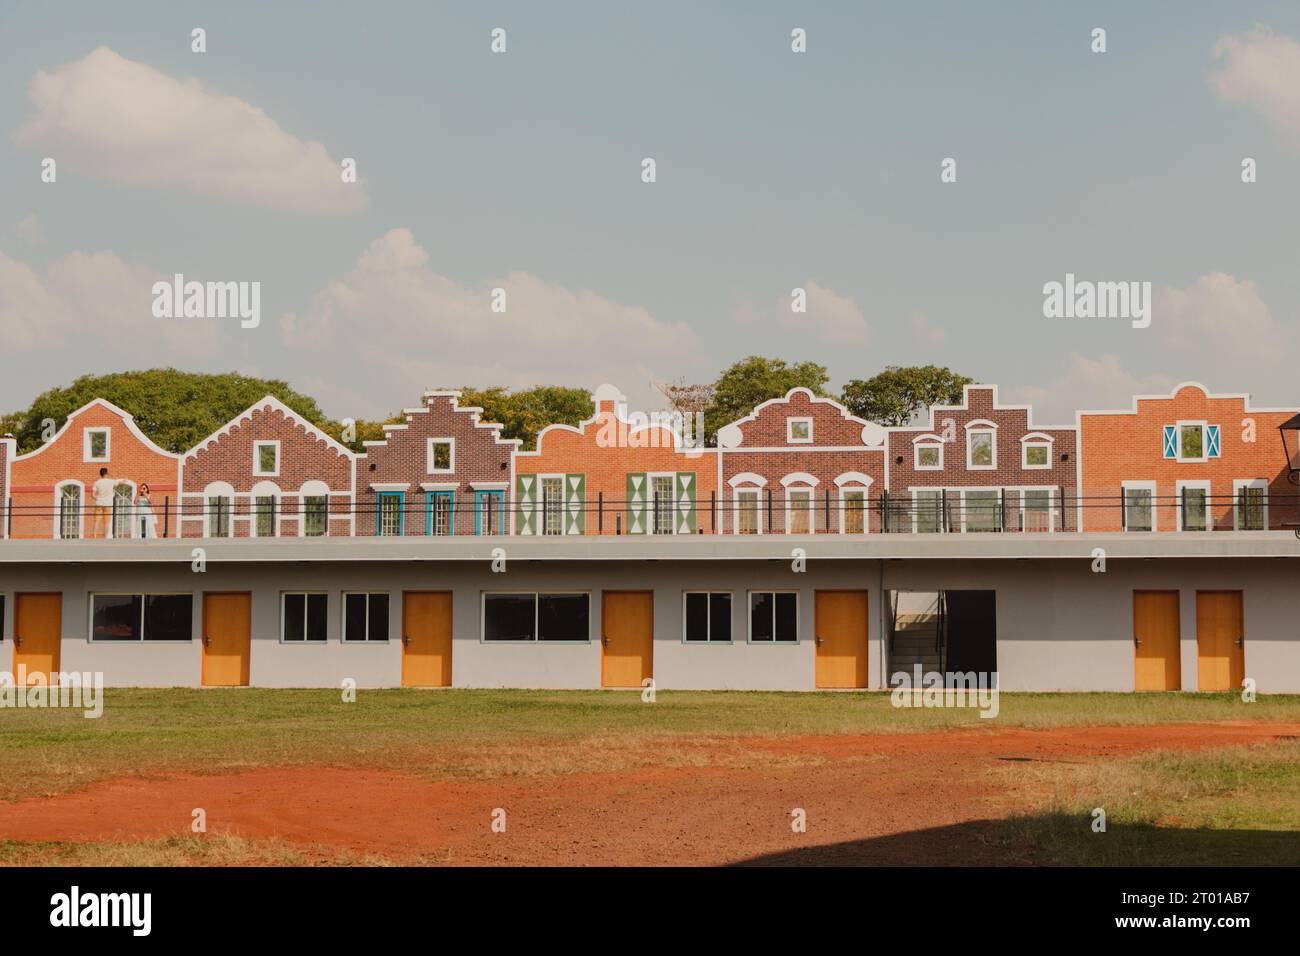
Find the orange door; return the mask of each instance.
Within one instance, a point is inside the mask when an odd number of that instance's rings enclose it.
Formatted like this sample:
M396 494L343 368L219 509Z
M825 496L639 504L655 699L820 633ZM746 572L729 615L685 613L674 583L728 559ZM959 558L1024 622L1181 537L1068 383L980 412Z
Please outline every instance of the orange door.
M1135 689L1139 691L1179 690L1181 685L1180 628L1179 597L1178 591L1135 591L1133 595L1133 635L1135 647Z
M868 595L866 591L817 591L815 595L815 640L816 646L815 687L820 688L864 688L868 686Z
M35 674L43 675L42 682L48 685L52 680L51 676L60 670L62 593L27 593L16 595L13 628L14 640L13 667L15 683L20 680L20 674L26 673L25 682L30 685Z
M1202 691L1219 691L1240 689L1244 676L1244 628L1242 591L1197 591L1197 658L1198 689Z
M403 639L402 684L408 687L451 687L452 623L452 596L450 592L405 592L403 598Z
M247 686L249 682L249 669L251 638L251 595L247 593L205 593L203 605L202 655L201 682L203 686Z
M602 686L612 688L641 688L643 681L652 677L653 667L653 592L623 592L605 591L602 598Z

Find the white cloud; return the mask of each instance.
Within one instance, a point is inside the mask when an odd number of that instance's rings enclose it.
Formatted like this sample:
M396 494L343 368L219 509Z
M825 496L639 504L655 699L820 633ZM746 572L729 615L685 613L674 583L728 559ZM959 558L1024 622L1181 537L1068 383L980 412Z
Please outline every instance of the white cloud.
M1216 272L1201 276L1185 288L1162 287L1154 296L1152 323L1164 344L1171 349L1212 359L1217 363L1270 364L1285 360L1284 350L1279 347L1286 334L1258 292L1255 281L1241 280L1229 274Z
M29 244L39 244L44 240L43 232L37 215L32 213L20 220L13 228L14 235L23 242Z
M303 141L287 132L260 109L237 98L206 90L195 79L176 79L146 65L126 59L107 47L99 47L82 59L49 72L39 71L29 85L29 97L37 113L16 132L18 143L41 148L53 156L105 178L126 183L169 186L275 208L335 212L365 208L367 200L362 183L342 184L339 165L319 142Z
M160 279L158 272L125 262L112 252L72 252L38 270L0 251L0 338L10 353L40 352L52 362L80 349L88 349L96 356L119 366L128 359L133 367L149 361L165 364L210 353L217 343L215 320L162 320L152 317L152 284Z
M1215 59L1221 61L1220 69L1210 75L1210 82L1224 100L1245 105L1254 109L1295 144L1300 146L1300 43L1288 37L1275 35L1260 26L1245 34L1221 36L1215 45Z
M807 297L807 313L797 313L792 310L789 299L783 300L779 305L783 323L790 329L810 334L823 341L834 344L866 344L872 339L872 332L864 316L854 300L819 284L810 277L804 285Z
M1008 390L1007 394L1012 402L1032 405L1034 422L1041 425L1065 425L1073 423L1078 410L1126 409L1130 407L1134 395L1167 392L1173 383L1168 377L1158 374L1140 374L1126 367L1123 360L1114 354L1104 354L1094 358L1073 352L1066 367L1047 385L1028 385Z
M949 339L946 330L932 321L925 312L918 311L913 313L911 320L912 330L917 339L926 345L936 347L945 345Z
M520 271L472 286L436 273L410 230L399 227L371 242L348 273L329 282L302 313L281 316L281 338L284 345L311 352L311 363L324 386L322 394L341 415L374 415L383 409L354 406L352 402L373 402L351 384L363 368L369 381L384 381L386 394L407 394L412 399L428 387L470 384L522 388L547 383L589 387L609 380L625 391L635 407L658 407L663 404L652 384L666 368L676 374L700 361L698 339L686 324L661 322L643 308L616 303L588 290L572 290ZM506 289L507 312L490 311L494 287Z

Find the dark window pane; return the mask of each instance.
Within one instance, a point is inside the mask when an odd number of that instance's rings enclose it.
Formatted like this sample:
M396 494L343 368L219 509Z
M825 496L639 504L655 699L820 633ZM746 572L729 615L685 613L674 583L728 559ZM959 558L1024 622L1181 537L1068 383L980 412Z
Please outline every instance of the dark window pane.
M344 641L361 641L366 639L366 628L367 612L366 608L367 594L347 594L344 598Z
M110 641L115 640L140 640L141 604L141 595L95 595L93 603L92 640Z
M5 640L5 628L4 624L5 620L5 596L0 593L0 641Z
M797 597L795 593L779 593L775 595L776 605L776 623L775 640L793 642L797 640L797 615L796 611Z
M773 637L773 599L774 595L770 592L752 592L751 597L751 641L771 641Z
M372 641L387 641L389 636L389 594L378 593L369 595L369 621L368 638Z
M536 597L531 594L489 594L484 597L484 639L490 641L518 641L534 639Z
M709 595L704 593L687 593L686 598L686 629L685 640L702 642L708 640L708 632L709 616L708 612L709 600Z
M150 641L188 641L192 639L193 618L192 614L193 600L191 594L181 595L146 595L144 599L144 639Z
M283 599L284 605L283 639L287 641L304 641L305 614L304 610L305 606L306 596L301 594L286 594Z
M587 595L540 594L538 600L538 639L545 641L589 641L589 599Z
M727 593L715 593L709 596L710 640L715 641L727 642L731 640L731 595Z
M308 594L307 599L307 609L306 640L316 642L324 642L327 636L326 629L327 604L328 599L326 594Z

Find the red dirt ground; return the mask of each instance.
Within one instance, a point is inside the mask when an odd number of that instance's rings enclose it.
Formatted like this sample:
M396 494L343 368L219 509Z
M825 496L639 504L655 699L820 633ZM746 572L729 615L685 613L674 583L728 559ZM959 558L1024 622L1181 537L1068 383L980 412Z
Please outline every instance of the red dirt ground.
M1300 734L1298 724L1244 721L1211 724L972 730L864 736L745 738L731 743L726 761L702 766L651 766L631 771L443 782L398 772L328 766L283 767L220 775L125 776L103 781L79 792L0 805L0 839L81 843L134 841L189 835L192 808L205 808L209 830L255 840L272 838L310 848L324 862L334 854L379 856L396 863L559 865L778 863L1008 863L1004 850L987 842L1001 818L1014 811L1014 775L1004 772L1019 762L1079 762L1154 749L1198 749L1267 741ZM497 807L507 810L506 833L491 832L492 812ZM806 810L807 833L791 832L791 810Z

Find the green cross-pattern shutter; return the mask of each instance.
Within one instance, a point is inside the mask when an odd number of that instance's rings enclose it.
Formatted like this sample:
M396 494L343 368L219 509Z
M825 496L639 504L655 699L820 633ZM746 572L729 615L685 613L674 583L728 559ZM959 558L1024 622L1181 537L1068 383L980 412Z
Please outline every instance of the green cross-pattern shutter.
M626 534L646 534L646 522L647 478L646 473L627 473L627 523Z
M565 479L565 502L566 506L565 533L572 535L581 535L585 533L585 474L566 474Z
M675 488L676 526L674 531L678 534L695 534L697 525L696 514L696 474L692 472L679 472L676 476Z
M523 535L536 535L535 516L535 505L537 480L535 475L518 475L516 489L516 534Z

